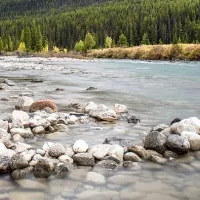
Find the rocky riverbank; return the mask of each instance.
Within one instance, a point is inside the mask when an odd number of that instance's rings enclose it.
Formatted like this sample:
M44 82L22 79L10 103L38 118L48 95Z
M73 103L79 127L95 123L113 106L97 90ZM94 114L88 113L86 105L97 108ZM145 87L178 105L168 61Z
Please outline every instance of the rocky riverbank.
M30 140L38 138L44 134L57 133L61 132L65 133L69 133L69 125L95 124L100 121L105 123L118 123L119 120L123 120L127 123L138 123L141 121L136 117L130 115L126 106L121 104L115 104L112 109L104 105L98 105L93 102L84 103L73 103L67 106L74 110L74 112L62 113L64 112L54 112L48 106L34 112L29 112L30 106L35 102L31 96L26 93L18 97L15 107L16 109L11 113L4 113L0 115L0 173L9 173L13 179L21 179L33 173L35 177L39 177L46 178L51 176L62 177L67 176L69 172L76 169L80 166L89 166L95 169L118 170L122 168L127 168L140 169L140 163L145 161L158 163L163 165L173 162L174 160L182 158L192 151L200 151L200 120L194 117L186 119L177 119L173 120L170 126L161 124L151 129L144 139L144 146L135 145L133 141L130 141L125 138L120 138L116 137L106 138L103 144L97 144L90 147L85 140L78 140L73 144L66 146L62 144L54 142L45 142L39 149L29 143ZM1 90L9 90L10 87L14 87L15 83L6 79L1 85ZM103 182L101 174L94 172L90 173L88 179Z

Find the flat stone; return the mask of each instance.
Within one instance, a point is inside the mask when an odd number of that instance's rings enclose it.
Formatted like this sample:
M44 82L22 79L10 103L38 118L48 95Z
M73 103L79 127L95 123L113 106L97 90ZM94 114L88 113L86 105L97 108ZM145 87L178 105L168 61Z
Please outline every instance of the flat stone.
M155 131L160 132L167 128L169 128L169 126L164 124L159 124L161 125L158 125L150 130L152 131L150 132Z
M25 199L32 200L39 199L43 200L46 199L46 195L45 192L41 192L23 191L25 192L17 191L13 191L9 193L9 200L20 200Z
M153 155L151 155L149 159L154 162L161 164L163 164L167 162L167 159L165 158Z
M119 185L126 185L133 184L135 181L132 176L122 175L115 175L113 176L109 178L108 177L108 182L111 183L113 183Z

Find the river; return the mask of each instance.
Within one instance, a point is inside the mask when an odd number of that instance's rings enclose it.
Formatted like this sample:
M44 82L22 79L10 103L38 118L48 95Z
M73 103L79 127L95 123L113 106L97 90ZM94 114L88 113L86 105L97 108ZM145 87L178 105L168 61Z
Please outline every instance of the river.
M73 102L80 102L84 103L92 101L98 104L104 104L111 108L117 103L127 105L130 114L135 115L140 118L141 122L136 125L130 124L120 121L115 124L107 124L99 122L97 126L102 128L98 130L93 129L90 125L70 125L70 134L61 134L57 135L53 134L39 137L37 141L32 142L35 146L40 147L46 141L56 141L65 145L73 144L78 139L84 139L89 145L102 143L106 137L115 136L132 140L137 144L141 145L144 137L152 127L161 123L169 124L175 117L184 118L196 116L200 119L200 64L197 62L172 62L128 60L78 60L66 58L32 58L0 57L0 82L7 78L16 82L17 86L8 91L0 91L0 98L5 97L11 97L12 101L0 101L0 114L7 112L12 112L15 104L15 97L24 92L33 91L35 100L44 99L53 99L57 104L60 112L65 112L69 111L67 105ZM35 179L33 176L26 180L14 181L7 175L0 177L0 197L16 200L29 199L96 199L127 199L154 200L158 199L167 200L181 199L190 200L197 200L200 196L200 153L196 152L169 164L161 165L149 162L141 162L140 169L130 170L120 170L116 172L104 171L100 172L106 177L106 183L102 185L96 185L84 180L88 170L93 170L88 167L81 167L73 172L66 179L57 179L53 178L45 179ZM45 80L41 83L32 83L31 80L38 78ZM98 90L90 91L85 90L90 87L94 87ZM56 91L55 88L61 88L65 91Z

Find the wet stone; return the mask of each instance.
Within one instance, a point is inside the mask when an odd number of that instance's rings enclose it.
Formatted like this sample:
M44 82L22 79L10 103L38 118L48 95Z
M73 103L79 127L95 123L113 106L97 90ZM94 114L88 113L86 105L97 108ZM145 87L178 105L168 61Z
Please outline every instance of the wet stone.
M140 157L135 154L136 153L131 152L129 152L124 155L124 160L127 161L139 162L143 161L139 158Z
M117 170L118 169L118 165L115 161L111 160L101 160L103 161L99 161L95 166L95 167L100 168L104 168L108 170Z

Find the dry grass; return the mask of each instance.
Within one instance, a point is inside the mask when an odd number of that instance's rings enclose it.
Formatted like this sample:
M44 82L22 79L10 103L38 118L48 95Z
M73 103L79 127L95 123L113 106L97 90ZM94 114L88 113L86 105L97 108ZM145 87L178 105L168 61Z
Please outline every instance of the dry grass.
M200 45L198 44L173 44L175 45L169 44L171 45L145 45L128 48L117 48L101 49L91 50L88 54L89 57L101 58L105 58L126 59L132 59L153 60L200 60Z

